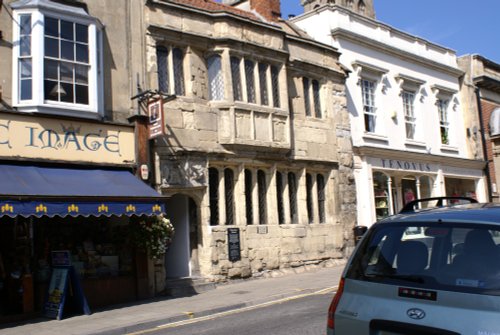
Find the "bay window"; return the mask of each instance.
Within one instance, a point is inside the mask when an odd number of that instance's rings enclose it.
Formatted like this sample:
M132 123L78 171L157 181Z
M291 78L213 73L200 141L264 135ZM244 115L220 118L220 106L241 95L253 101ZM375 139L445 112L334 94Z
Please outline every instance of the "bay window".
M13 103L20 111L68 114L75 116L92 117L103 112L101 65L102 64L100 27L97 19L90 16L82 8L45 1L40 1L33 5L22 1L11 3L15 20L13 44L13 77L18 79L13 81Z

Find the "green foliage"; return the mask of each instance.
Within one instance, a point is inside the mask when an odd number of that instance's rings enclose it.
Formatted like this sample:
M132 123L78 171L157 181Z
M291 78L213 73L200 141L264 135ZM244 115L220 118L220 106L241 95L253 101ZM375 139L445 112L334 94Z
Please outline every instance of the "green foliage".
M138 249L147 253L152 258L157 259L164 255L171 240L174 234L174 228L170 220L162 216L154 216L137 222L133 222L130 224L131 238L132 242Z

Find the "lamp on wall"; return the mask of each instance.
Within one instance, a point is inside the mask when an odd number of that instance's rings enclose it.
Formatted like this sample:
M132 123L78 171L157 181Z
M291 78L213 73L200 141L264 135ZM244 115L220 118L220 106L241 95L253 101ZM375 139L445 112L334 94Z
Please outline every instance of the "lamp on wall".
M64 89L60 83L56 83L50 92L49 95L55 97L63 97L67 95L66 91Z

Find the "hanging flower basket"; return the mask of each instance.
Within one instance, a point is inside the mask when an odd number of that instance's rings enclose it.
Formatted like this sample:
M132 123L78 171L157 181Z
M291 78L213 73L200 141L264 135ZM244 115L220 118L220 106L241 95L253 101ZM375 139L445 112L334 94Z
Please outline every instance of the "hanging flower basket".
M156 216L139 221L130 223L130 229L131 233L130 235L132 243L136 246L136 248L147 253L152 259L157 259L163 256L167 250L172 238L174 234L174 228L170 220L160 215L161 216Z

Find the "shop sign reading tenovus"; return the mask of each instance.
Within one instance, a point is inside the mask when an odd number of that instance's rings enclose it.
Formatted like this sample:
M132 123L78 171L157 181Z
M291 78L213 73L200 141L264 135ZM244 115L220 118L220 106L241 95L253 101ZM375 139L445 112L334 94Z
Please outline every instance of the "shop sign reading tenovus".
M130 164L135 162L135 147L134 128L126 126L50 118L29 116L18 114L0 113L0 158L22 158L71 161L116 164Z

